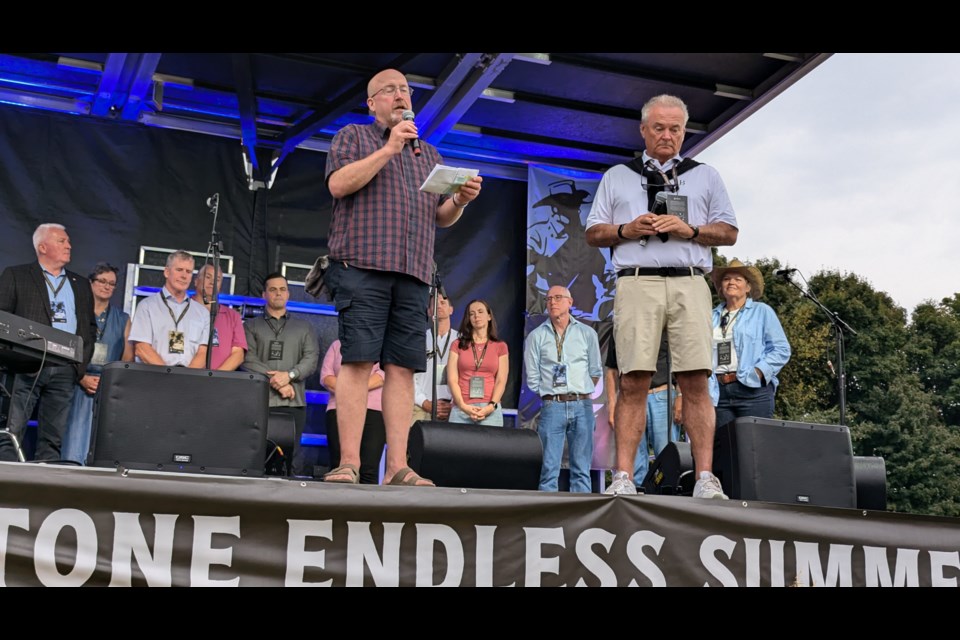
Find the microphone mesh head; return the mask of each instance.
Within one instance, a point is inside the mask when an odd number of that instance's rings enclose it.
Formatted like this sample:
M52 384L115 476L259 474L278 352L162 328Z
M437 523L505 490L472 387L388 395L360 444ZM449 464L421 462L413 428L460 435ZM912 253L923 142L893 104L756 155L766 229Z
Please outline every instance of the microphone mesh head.
M406 121L409 121L414 120L415 116L414 111L410 110L405 110L402 115L402 119Z
M666 203L667 201L667 195L666 191L661 191L656 194L655 199L656 203Z

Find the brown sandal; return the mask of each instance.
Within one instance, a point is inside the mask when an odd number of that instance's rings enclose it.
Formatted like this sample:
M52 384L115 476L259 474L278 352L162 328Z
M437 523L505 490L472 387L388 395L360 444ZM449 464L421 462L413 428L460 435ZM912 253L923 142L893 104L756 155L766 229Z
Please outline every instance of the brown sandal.
M393 486L406 486L433 487L437 486L430 480L423 478L409 467L403 467L397 472L387 484ZM420 480L428 484L417 484Z
M352 464L343 464L323 475L323 481L331 483L354 484L359 484L359 472L357 467ZM334 479L330 476L349 476L349 479Z

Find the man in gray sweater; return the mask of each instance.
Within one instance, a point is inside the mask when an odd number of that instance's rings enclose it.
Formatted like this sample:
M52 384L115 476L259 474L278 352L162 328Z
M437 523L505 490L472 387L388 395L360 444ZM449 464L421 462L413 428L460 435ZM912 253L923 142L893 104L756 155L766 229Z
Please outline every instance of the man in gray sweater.
M306 417L305 379L316 370L319 359L319 345L313 328L308 322L290 316L287 312L289 293L287 279L280 273L271 273L265 279L263 297L267 303L264 315L245 322L245 329L248 347L243 365L244 369L264 374L270 378L271 391L269 405L272 411L287 413L294 418L296 426L293 456L293 474L302 474L302 454L300 444Z

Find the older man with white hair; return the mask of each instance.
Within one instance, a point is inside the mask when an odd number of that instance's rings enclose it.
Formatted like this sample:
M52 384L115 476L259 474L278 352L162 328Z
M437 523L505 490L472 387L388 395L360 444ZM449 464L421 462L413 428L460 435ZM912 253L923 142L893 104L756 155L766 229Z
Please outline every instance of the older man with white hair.
M527 387L541 397L543 402L537 429L543 445L543 460L539 487L540 491L556 491L565 438L569 449L570 492L591 492L590 468L593 451L593 434L595 422L591 397L602 372L598 336L592 328L569 315L573 300L568 289L561 286L552 286L546 296L548 320L531 332L525 342L524 357Z
M92 294L87 278L65 269L71 258L71 242L64 226L53 222L39 225L32 236L38 262L8 267L0 275L0 310L80 336L83 340L83 361L74 367L48 365L35 375L19 374L15 378L6 429L19 440L35 406L39 401L38 430L35 460L60 460L61 444L67 425L74 384L82 378L91 359L97 332ZM16 451L9 437L0 437L0 460L17 461Z
M719 173L711 167L680 155L689 115L686 105L677 96L661 95L650 99L642 108L640 130L646 146L642 156L608 170L600 182L587 222L587 243L597 247L611 247L612 260L618 276L614 313L614 332L622 384L615 419L617 466L608 494L636 494L633 475L637 447L646 429L646 404L652 376L656 370L662 333L667 332L672 364L683 398L683 423L691 442L697 477L693 495L698 498L726 499L719 481L712 473L715 419L708 387L712 364L711 295L704 276L713 269L712 247L734 245L739 233L735 213Z

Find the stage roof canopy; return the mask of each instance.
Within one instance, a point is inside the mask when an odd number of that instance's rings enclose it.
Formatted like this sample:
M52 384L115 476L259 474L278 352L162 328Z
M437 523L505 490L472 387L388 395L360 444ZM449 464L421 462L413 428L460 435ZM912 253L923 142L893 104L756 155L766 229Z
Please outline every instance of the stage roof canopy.
M631 159L643 145L638 129L640 105L660 92L678 95L688 103L691 115L683 152L695 155L830 56L825 53L103 53L0 53L0 102L87 116L236 138L241 141L251 180L269 181L274 168L296 147L325 151L334 133L348 123L370 121L365 104L367 80L376 72L389 66L404 71L415 90L413 104L421 137L437 145L445 157L505 178L525 179L529 162L597 170Z

